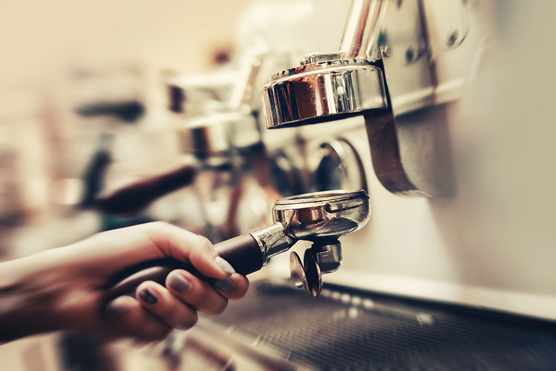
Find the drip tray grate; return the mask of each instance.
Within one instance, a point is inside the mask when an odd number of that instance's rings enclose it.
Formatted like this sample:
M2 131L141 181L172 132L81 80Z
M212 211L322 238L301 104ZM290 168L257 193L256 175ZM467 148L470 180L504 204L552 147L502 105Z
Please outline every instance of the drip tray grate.
M556 370L556 327L554 323L529 319L483 310L410 300L328 286L317 299L310 298L304 291L298 290L286 284L261 281L253 284L248 294L243 300L230 303L225 313L211 319L225 326L229 326L255 337L258 345L278 348L289 355L288 360L322 370Z

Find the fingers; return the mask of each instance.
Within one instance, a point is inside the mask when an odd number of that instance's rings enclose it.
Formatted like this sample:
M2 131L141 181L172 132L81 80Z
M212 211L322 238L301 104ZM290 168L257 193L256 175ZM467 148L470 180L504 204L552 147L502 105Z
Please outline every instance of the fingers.
M213 285L203 281L185 270L174 270L166 277L166 286L172 293L183 301L193 306L198 310L204 313L216 315L223 312L227 304L227 299L236 300L244 297L249 287L249 282L247 278L239 274L235 273L229 278L222 280L216 280Z
M136 299L127 296L123 296L115 299L108 304L106 309L108 320L117 332L127 336L137 337L143 340L150 341L165 339L173 328L146 311Z
M168 256L175 259L186 262L191 262L204 276L220 279L227 279L235 272L232 266L218 255L210 241L204 237L165 223L157 222L149 224L148 234L152 241Z
M213 315L221 314L227 306L228 300L217 292L210 284L201 280L185 270L174 270L166 277L166 287L180 300L191 305L201 312Z
M244 297L249 287L249 282L247 278L235 272L229 279L223 280L217 280L213 286L217 289L218 293L228 299L235 300L240 299Z
M197 322L197 316L195 310L212 315L222 314L228 303L228 299L240 299L246 294L249 284L245 277L235 273L229 279L218 280L212 285L202 280L185 270L174 270L166 278L166 287L152 281L144 282L136 289L136 296L141 303L152 312L173 327L182 329L191 327Z
M153 281L143 282L136 290L136 299L126 296L119 297L108 304L107 309L108 318L120 333L124 335L137 337L149 341L164 339L173 328L188 329L195 325L198 319L197 310L213 315L221 314L225 309L229 299L241 299L246 293L250 282L245 277L235 273L228 279L218 280L212 285L201 280L185 270L173 270L166 279L167 288Z
M223 313L228 303L228 299L240 299L245 295L249 286L249 281L243 276L236 273L230 279L218 281L212 286L208 283L201 280L185 270L173 270L166 279L166 288L159 284L151 281L142 283L137 289L136 296L141 303L152 312L174 328L190 328L195 324L197 317L194 309L207 314L216 315Z
M139 302L147 309L169 325L174 328L183 329L188 329L195 325L198 319L196 310L186 304L173 295L165 288L159 284L151 281L140 284L136 291L136 296Z

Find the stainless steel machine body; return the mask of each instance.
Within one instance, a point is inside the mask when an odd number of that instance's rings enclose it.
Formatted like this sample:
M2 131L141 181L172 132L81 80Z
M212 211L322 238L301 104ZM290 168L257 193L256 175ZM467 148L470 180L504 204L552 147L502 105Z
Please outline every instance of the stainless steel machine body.
M458 97L458 81L451 79L440 80L436 72L434 53L430 40L425 7L422 1L357 0L353 2L339 52L310 54L301 60L301 66L285 70L272 76L269 83L262 88L262 95L268 128L290 127L332 121L360 115L365 115L370 147L375 171L383 186L393 193L434 197L451 195L454 191L449 159L450 154L445 131L445 121L443 104ZM410 115L418 111L429 124L412 130L408 135L404 123L411 119ZM455 12L465 12L466 5L462 4ZM419 146L413 144L418 136ZM450 39L451 47L457 41Z

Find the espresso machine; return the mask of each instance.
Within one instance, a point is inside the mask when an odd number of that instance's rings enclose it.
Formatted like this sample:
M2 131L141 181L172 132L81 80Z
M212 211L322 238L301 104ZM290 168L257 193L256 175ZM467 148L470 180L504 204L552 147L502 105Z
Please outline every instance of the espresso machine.
M249 295L216 318L204 317L193 331L175 334L180 366L200 362L206 369L347 370L395 369L551 369L556 347L554 290L556 279L550 265L554 198L541 191L555 178L547 169L551 110L547 110L551 75L545 48L533 63L523 51L549 37L534 27L543 7L514 2L399 0L357 0L341 3L329 1L258 4L247 17L239 36L238 50L248 53L265 46L250 88L261 92L261 102L250 102L250 110L258 112L262 140L268 153L294 154L302 174L303 195L284 198L274 204L274 224L235 240L226 241L216 246L244 274L268 265L261 275L256 274ZM123 293L153 273L165 277L174 262L157 262L150 272L140 271L113 286L116 293ZM255 268L246 257L246 245L258 256ZM282 177L293 169L284 165ZM303 210L314 203L318 209ZM283 253L296 245L290 255Z
M253 361L261 369L369 370L374 369L551 369L556 348L554 319L556 278L551 268L552 208L556 205L546 187L555 177L548 169L552 112L548 105L554 75L548 65L549 53L542 45L549 40L547 24L555 6L494 1L356 0L348 4L328 1L259 5L250 15L254 25L240 33L240 51L263 38L274 67L260 85L266 139L283 130L294 134L285 147L296 147L303 160L308 191L328 191L335 188L364 189L370 198L371 218L365 227L342 237L341 258L332 273L314 280L316 254L306 254L303 263L296 254L275 256L269 263L271 278L255 280L247 297L216 318L203 320L182 342L205 346L218 339L221 349L205 353L215 369L239 368ZM294 288L288 279L311 294L315 299ZM527 51L535 49L539 54L533 61ZM278 19L286 14L296 15L290 19Z

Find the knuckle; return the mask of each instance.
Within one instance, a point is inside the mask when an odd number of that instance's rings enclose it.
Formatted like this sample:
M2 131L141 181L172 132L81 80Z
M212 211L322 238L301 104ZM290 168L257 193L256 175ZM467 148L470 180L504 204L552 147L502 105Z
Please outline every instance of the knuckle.
M198 315L196 311L192 310L188 315L184 317L184 318L181 322L176 328L184 330L192 328L197 322L198 320Z
M137 226L137 228L143 228L143 232L152 240L156 241L159 243L166 240L168 234L171 234L172 229L175 227L168 223L161 221L156 221Z
M195 240L194 242L197 246L197 248L211 252L213 251L213 246L210 240L207 238L203 236L199 235L197 235Z
M151 231L168 233L171 232L176 227L166 222L162 221L156 221L149 224Z
M154 227L167 228L172 227L172 225L164 221L155 221L148 224Z
M220 301L217 305L210 307L208 311L207 310L207 314L214 315L219 315L223 313L227 307L228 303L228 299L224 298L224 300Z
M164 340L170 333L172 329L170 328L162 328L158 330L154 332L153 331L152 338L149 340Z
M249 288L249 282L246 278L241 286L237 285L242 288L238 290L237 294L239 299L243 298L247 293Z
M170 326L166 326L161 324L159 325L153 326L149 326L145 328L143 328L143 330L140 336L144 339L150 341L160 340L164 339L168 336L172 329Z
M168 222L160 221L155 221L153 222L152 222L145 224L145 227L151 229L151 230L155 230L164 229L170 227L170 224L166 223Z
M195 290L191 288L186 292L177 294L177 297L184 302L191 305L195 306L198 301L198 295L194 292Z

